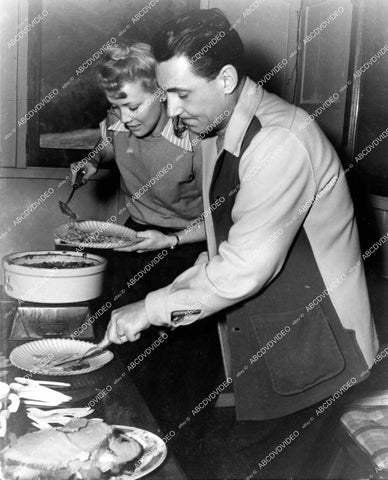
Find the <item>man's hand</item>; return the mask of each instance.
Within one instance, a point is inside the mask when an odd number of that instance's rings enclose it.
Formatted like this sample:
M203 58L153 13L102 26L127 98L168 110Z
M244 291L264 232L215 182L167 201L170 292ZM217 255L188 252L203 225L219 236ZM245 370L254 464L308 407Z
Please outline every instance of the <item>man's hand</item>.
M84 170L86 172L82 179L82 184L85 184L89 179L89 178L97 172L97 169L92 163L88 162L85 165L85 162L81 160L82 161L72 163L70 166L71 184L72 185L74 184L77 174L80 170Z
M138 340L140 337L140 333L151 325L147 317L145 307L145 300L144 300L128 305L127 305L113 311L103 340L98 344L103 349L111 343L120 344L130 341L132 342Z
M141 242L128 247L119 248L113 249L119 251L131 252L135 251L139 253L163 249L164 248L169 248L177 243L176 237L172 235L166 235L157 230L147 230L145 231L137 232L137 238L144 238Z

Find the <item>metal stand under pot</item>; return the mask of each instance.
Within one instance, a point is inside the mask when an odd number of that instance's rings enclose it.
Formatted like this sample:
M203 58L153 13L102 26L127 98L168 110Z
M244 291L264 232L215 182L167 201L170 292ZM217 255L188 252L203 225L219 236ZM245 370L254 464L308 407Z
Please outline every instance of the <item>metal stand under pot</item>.
M35 251L10 254L3 258L5 293L11 297L18 300L18 304L12 307L14 315L9 340L35 340L45 338L76 338L81 340L94 339L94 332L93 323L90 319L90 300L97 298L102 294L104 272L107 266L107 259L94 254L65 251Z

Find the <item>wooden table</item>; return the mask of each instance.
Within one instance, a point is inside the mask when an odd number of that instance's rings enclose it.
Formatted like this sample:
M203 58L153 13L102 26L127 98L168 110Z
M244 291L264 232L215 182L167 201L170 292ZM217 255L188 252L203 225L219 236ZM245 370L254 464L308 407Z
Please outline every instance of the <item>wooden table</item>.
M129 374L119 360L115 359L111 362L96 372L76 376L62 377L33 376L34 379L46 379L69 382L73 386L60 391L73 397L72 401L62 405L68 407L89 405L96 410L91 417L102 418L109 424L132 426L152 432L163 439L163 434L160 430L146 405L130 378ZM162 466L147 476L151 480L182 480L187 479L171 452L168 452L168 457ZM11 416L9 424L10 430L18 436L34 429L31 425L31 421L26 416L24 407L22 404L19 411ZM27 374L14 367L9 370L9 382L15 377ZM165 436L165 440L168 449L168 440Z
M130 373L122 362L118 358L114 358L111 362L100 369L86 374L62 377L53 377L34 375L30 378L70 382L72 387L60 391L71 396L74 400L62 405L68 407L83 407L88 405L95 409L93 417L102 418L109 424L132 426L152 432L165 440L167 444L168 456L163 465L145 478L152 480L183 480L187 478L181 469L174 456L169 450L167 432L161 432L153 417L130 377ZM8 336L10 331L12 315L8 314L14 302L10 299L0 297L0 351L7 356L17 344L24 343L8 341ZM9 430L18 436L35 429L31 425L31 421L27 418L23 404L18 411L9 418ZM1 378L2 381L12 382L15 376L23 376L28 373L11 366L8 372L7 378Z

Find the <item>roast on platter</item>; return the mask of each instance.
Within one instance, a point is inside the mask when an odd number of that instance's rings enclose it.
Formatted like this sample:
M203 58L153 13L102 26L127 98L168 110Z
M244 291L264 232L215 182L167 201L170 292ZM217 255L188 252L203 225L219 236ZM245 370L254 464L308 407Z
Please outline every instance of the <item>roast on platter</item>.
M78 418L61 427L54 429L41 430L23 435L12 445L5 448L1 454L2 473L5 480L65 480L69 479L96 480L110 478L125 472L129 474L134 471L138 459L142 456L144 451L142 445L136 440L118 428L110 426L99 419L92 419Z

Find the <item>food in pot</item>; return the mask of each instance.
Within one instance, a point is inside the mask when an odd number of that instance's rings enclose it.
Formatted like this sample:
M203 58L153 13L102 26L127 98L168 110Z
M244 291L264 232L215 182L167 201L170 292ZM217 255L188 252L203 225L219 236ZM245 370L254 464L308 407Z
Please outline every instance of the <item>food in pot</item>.
M23 435L12 445L6 448L2 454L3 475L5 479L14 480L98 480L111 478L115 475L132 472L135 467L135 462L143 455L143 447L134 439L126 435L119 429L108 425L99 419L90 419L80 418L72 421L60 428L37 431Z
M44 261L45 262L28 263L22 264L24 263L19 263L19 265L28 266L36 268L57 269L82 268L94 265L94 263L90 262L89 263L83 262L59 262L54 261L50 262Z
M58 253L57 258L58 259L48 260L47 255L45 256L34 255L25 255L21 257L16 258L9 263L12 265L18 265L28 267L38 268L53 269L66 269L83 268L98 265L98 264L95 260L86 258L79 258L79 260L67 259L65 255L62 259ZM46 258L45 261L41 258Z

